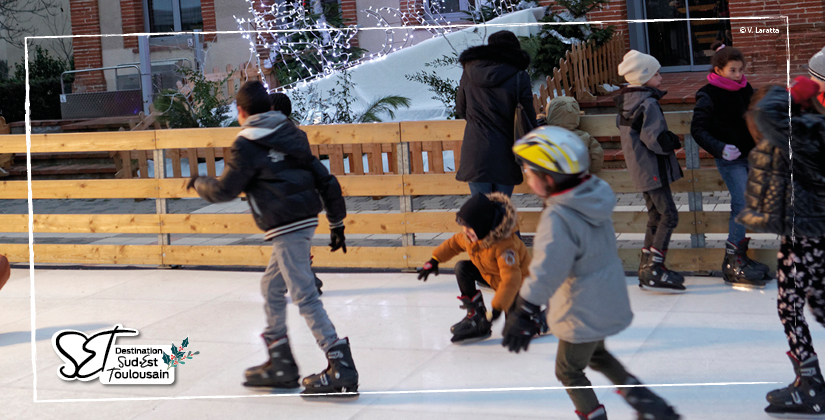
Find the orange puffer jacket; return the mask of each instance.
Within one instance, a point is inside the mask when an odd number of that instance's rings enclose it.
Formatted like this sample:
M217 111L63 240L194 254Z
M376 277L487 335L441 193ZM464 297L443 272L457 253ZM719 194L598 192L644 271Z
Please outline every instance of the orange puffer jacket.
M528 275L531 258L524 243L515 233L518 229L516 211L508 197L500 193L494 193L487 196L493 201L501 203L505 206L505 215L501 223L495 228L482 240L471 243L463 232L456 234L436 248L432 255L434 259L443 263L465 251L469 254L471 262L478 268L484 279L496 292L492 302L492 308L501 311L509 310L522 284L524 278Z

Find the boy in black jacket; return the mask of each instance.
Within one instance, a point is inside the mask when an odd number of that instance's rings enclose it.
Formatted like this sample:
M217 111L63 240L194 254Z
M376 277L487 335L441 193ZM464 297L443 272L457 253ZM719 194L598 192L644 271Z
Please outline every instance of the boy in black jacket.
M318 221L318 213L326 207L331 232L332 252L340 248L346 253L343 219L346 215L346 208L338 181L311 152L306 134L293 124L280 112L270 111L271 104L266 90L259 81L250 81L241 86L236 96L239 122L243 128L233 145L221 178L195 177L186 188L195 188L199 196L212 203L230 201L245 191L257 226L266 232L265 239L273 242L273 252L262 282L268 326L262 335L269 350L270 358L266 363L246 370L246 385L279 388L296 388L300 377L287 338L285 293L289 291L293 302L299 307L319 346L326 353L329 364L325 371L303 378L304 394L357 392L358 378L347 338L340 339L319 298L310 264L310 246Z

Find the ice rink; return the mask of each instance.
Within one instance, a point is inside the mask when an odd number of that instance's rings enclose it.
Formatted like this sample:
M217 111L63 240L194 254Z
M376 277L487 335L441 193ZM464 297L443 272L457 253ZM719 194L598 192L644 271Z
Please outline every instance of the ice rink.
M244 369L263 362L267 355L259 335L265 325L258 272L131 269L36 270L37 400L133 398L167 398L162 400L122 401L33 402L29 271L16 268L0 296L0 419L150 419L173 418L210 419L400 419L499 420L503 418L536 419L576 419L572 404L563 390L527 390L523 388L561 386L553 374L557 339L549 335L535 340L527 353L509 354L500 344L502 319L495 324L493 337L483 342L460 346L451 344L449 327L462 318L454 274L444 274L420 283L412 273L320 273L325 283L322 300L340 335L349 336L363 394L356 401L304 401L295 393L279 396L242 387ZM607 340L608 348L646 384L683 384L739 382L792 382L793 372L785 354L788 348L776 312L776 282L761 291L739 291L724 285L720 278L688 277L686 295L668 295L640 291L634 278L626 279L635 316L632 327ZM189 336L189 348L201 353L178 370L172 386L105 386L97 380L65 382L55 374L61 362L51 344L52 334L65 328L91 332L117 324L140 330L138 338L119 338L117 344L172 344ZM765 393L780 384L654 387L688 420L764 419ZM294 304L289 306L290 341L303 376L323 370L327 364ZM596 390L611 420L637 418L611 387ZM822 327L813 326L815 345L825 346ZM593 385L608 385L606 378L587 370ZM488 308L493 294L484 291ZM496 392L491 388L521 388Z

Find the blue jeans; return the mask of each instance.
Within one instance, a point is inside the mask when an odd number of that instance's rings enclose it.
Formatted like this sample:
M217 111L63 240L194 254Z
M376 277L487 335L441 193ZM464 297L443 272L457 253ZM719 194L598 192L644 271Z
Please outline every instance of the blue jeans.
M511 197L514 189L514 185L508 185L489 183L470 182L469 185L471 195L482 194L489 194L493 192L500 192L510 197Z
M746 229L743 225L736 223L735 218L745 206L745 200L744 196L748 178L748 163L746 158L740 158L733 161L729 161L722 159L715 159L716 165L730 193L731 199L731 213L729 221L729 232L728 241L738 245L741 240L745 238L746 233Z

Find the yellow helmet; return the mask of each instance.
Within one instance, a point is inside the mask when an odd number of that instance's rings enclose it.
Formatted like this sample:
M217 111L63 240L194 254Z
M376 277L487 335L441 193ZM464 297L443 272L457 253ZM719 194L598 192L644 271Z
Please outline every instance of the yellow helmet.
M527 164L534 169L552 175L556 174L565 175L581 175L589 169L589 153L587 148L577 135L566 129L555 126L542 126L532 131L516 142L513 148L513 152L518 160Z

